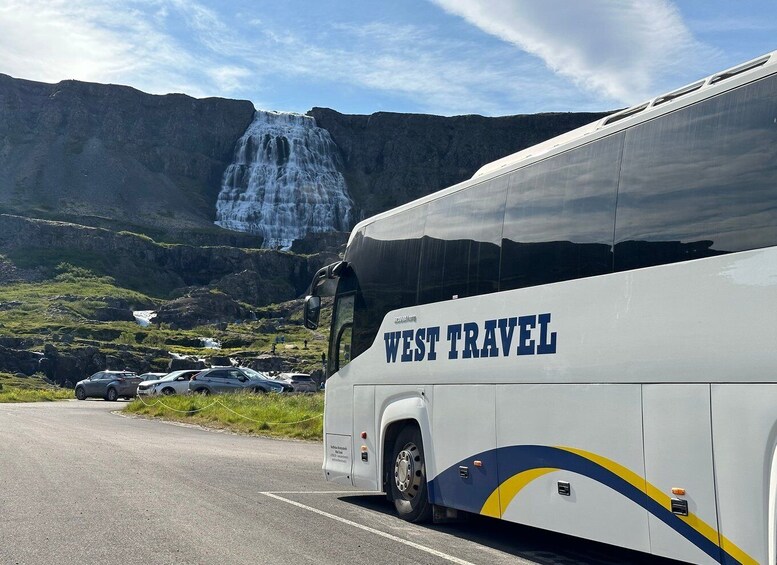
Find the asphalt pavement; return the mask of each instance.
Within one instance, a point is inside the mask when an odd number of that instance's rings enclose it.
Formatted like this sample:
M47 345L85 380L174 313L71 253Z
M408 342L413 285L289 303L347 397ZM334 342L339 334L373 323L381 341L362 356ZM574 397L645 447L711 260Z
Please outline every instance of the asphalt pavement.
M119 415L122 404L93 400L27 404L0 404L0 564L89 564L93 563L146 564L343 564L347 563L404 564L484 563L489 564L665 564L669 562L625 550L480 517L459 524L411 525L396 518L384 496L361 493L326 483L321 472L322 444L249 437Z

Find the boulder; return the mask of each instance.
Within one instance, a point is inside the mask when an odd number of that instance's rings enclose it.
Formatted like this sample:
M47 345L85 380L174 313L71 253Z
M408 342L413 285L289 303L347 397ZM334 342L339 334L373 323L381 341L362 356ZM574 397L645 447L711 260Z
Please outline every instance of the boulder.
M205 289L197 289L180 298L171 301L158 308L154 323L164 323L174 325L180 328L189 329L200 325L211 324L215 322L242 320L250 317L251 312L241 304L221 292L216 292Z
M192 357L186 357L176 356L171 359L167 367L167 371L170 372L180 370L205 369L206 365L203 360Z
M134 321L134 316L131 310L112 307L110 306L95 308L92 316L94 320L101 321Z

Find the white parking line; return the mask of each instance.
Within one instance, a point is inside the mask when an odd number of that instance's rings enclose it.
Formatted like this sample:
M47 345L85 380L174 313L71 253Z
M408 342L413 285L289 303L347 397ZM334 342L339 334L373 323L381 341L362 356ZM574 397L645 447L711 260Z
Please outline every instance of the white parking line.
M285 494L293 494L306 495L310 494L319 495L324 494L347 495L363 496L366 495L381 495L381 493L376 491L360 491L350 490L344 491L325 490L321 491L272 491L260 492L260 494L267 495L274 494L278 495Z
M419 550L460 565L475 565L470 562L458 558L428 547L403 539L393 535L349 520L280 496L274 492L261 492L260 494L295 506L354 527ZM285 493L288 494L316 494L309 492L300 492L298 493ZM330 490L327 494L332 493Z

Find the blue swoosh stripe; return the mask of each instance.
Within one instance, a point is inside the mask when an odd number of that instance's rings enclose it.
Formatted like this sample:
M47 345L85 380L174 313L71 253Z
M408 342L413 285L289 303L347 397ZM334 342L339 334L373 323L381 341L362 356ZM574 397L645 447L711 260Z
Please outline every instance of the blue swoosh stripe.
M537 445L523 445L506 447L479 453L448 468L429 483L430 499L433 503L478 512L500 482L495 471L498 465L499 475L507 479L519 473L538 468L551 468L569 471L588 477L610 488L636 503L673 529L716 561L722 563L741 563L735 558L647 494L605 467L580 455L560 448ZM463 481L459 475L459 465L471 465L471 461L476 459L483 461L483 467L495 470L489 475L485 475L469 482Z

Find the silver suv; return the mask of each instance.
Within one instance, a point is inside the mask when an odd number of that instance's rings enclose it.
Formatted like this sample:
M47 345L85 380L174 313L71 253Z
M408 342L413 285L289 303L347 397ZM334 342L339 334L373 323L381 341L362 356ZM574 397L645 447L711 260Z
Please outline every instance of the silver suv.
M75 395L77 399L83 400L89 397L95 397L104 398L105 400L114 401L121 396L129 399L135 396L137 391L138 386L142 379L133 372L123 371L101 371L92 375L92 376L77 383L75 389Z
M203 371L193 376L189 382L189 393L207 394L213 394L235 392L252 392L256 393L279 392L292 392L292 386L286 383L269 379L262 374L249 368L237 367L215 367Z
M294 392L317 392L319 388L316 382L310 375L302 373L281 373L278 378L283 381L289 384L293 387Z

